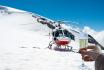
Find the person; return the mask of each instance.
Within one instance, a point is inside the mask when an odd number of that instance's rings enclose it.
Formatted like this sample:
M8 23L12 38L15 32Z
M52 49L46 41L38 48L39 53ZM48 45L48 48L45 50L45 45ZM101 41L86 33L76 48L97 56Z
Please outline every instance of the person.
M82 59L85 61L95 61L95 70L104 70L104 53L101 52L101 48L99 46L95 45L89 45L85 48L81 48L79 51L79 52L82 56Z

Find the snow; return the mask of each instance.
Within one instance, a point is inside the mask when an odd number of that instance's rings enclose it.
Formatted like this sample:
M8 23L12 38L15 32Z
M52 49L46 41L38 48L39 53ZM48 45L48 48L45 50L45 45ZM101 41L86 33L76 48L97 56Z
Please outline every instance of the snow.
M0 18L0 70L65 70L79 70L79 66L80 66L82 61L81 59L81 55L77 53L71 52L64 52L52 50L50 50L46 48L51 40L51 36L50 38L48 35L50 31L50 30L46 25L42 25L42 24L37 22L36 19L31 16L31 14L25 13L13 13L15 14L5 15L1 15ZM94 62L85 62L86 65L93 70L94 70ZM73 40L70 45L71 46L78 49L78 41L74 42ZM36 47L38 48L35 48Z
M5 6L0 5L0 6L8 9L8 11L15 12L26 12L26 11L13 8Z

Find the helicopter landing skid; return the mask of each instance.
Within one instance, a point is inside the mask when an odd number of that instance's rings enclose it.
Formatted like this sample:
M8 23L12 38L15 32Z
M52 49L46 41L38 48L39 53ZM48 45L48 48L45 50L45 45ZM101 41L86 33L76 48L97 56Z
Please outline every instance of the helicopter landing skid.
M67 45L63 46L58 46L57 44L54 48L53 45L54 44L55 44L52 40L49 44L48 48L52 50L61 51L71 51L69 52L73 51L73 48L72 47Z

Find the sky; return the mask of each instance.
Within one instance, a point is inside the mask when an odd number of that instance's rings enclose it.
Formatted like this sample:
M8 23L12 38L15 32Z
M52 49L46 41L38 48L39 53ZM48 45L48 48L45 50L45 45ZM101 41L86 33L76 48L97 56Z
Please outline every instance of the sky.
M80 23L78 24L77 25L83 28L84 26L88 26L98 31L104 30L104 0L0 0L0 5L8 6L11 7L27 11L31 12L36 13L43 16L48 18L51 19L55 20L55 21L59 20L66 21L70 21Z

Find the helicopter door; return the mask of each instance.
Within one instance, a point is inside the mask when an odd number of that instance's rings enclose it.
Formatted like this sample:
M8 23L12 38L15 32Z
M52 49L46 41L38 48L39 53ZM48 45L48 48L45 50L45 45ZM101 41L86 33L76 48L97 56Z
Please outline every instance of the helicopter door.
M70 37L70 34L67 30L63 30L65 38L66 37Z
M66 30L62 31L64 32L65 37L71 38L72 40L76 40L75 39L74 35L70 32Z

